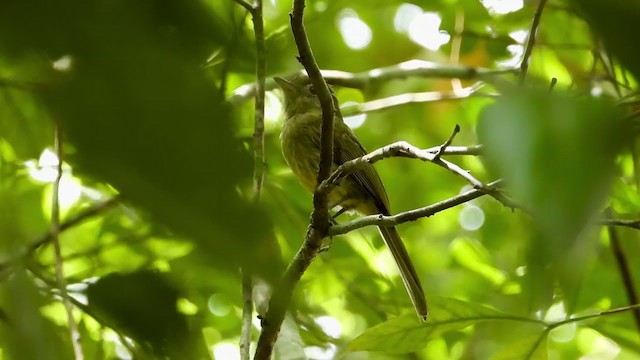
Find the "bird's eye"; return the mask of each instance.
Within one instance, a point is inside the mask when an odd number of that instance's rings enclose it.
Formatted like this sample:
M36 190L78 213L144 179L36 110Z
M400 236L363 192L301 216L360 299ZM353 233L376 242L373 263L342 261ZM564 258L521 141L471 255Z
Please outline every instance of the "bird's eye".
M316 95L315 89L314 88L312 84L309 84L307 87L308 90L310 94L315 95Z

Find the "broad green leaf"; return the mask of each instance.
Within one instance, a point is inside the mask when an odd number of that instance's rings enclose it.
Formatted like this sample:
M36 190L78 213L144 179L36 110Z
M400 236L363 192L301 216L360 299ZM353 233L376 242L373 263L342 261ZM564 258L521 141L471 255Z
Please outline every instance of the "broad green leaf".
M179 296L179 290L168 282L160 273L148 271L126 274L112 274L105 276L90 284L87 290L88 303L90 309L99 321L134 339L140 344L146 347L150 347L156 354L167 356L172 359L188 359L195 358L196 349L192 348L194 339L188 327L185 315L178 312L177 303Z
M420 323L414 314L402 315L379 324L367 330L351 342L348 347L349 351L378 351L392 353L407 353L417 351L426 346L427 342L447 332L463 329L481 321L492 320L527 320L508 315L484 306L451 298L429 297L430 314L426 323Z
M178 234L194 239L212 266L223 267L234 271L242 264L255 270L266 262L261 253L267 221L266 216L244 201L237 190L250 182L251 160L243 146L233 135L234 111L224 101L222 92L202 67L211 52L225 43L227 35L215 15L200 1L169 2L143 1L91 1L64 0L55 4L34 0L8 1L0 12L1 34L13 34L17 39L0 36L1 49L21 59L31 52L42 53L53 59L66 59L67 67L53 72L50 63L39 61L32 66L43 73L41 82L47 82L42 91L36 93L49 110L53 119L60 125L63 139L69 142L68 160L81 175L109 183L127 200L147 211L157 221Z
M502 99L485 109L478 125L478 133L486 148L487 161L506 181L515 198L531 211L547 241L556 242L553 246L561 250L565 249L573 243L580 232L602 205L612 177L614 159L627 137L623 134L617 111L606 101L581 99L565 96L554 96L539 92L517 92Z
M566 294L575 294L584 268L594 254L593 239L580 233L599 213L609 190L615 157L626 142L627 136L623 134L618 112L606 101L551 95L547 93L531 91L520 91L505 97L485 109L481 116L478 128L479 137L486 147L487 164L504 180L516 200L533 215L534 227L530 230L528 280L529 292L525 291L533 311L548 306L552 295L549 286L557 278ZM570 312L573 305L570 301L567 306Z

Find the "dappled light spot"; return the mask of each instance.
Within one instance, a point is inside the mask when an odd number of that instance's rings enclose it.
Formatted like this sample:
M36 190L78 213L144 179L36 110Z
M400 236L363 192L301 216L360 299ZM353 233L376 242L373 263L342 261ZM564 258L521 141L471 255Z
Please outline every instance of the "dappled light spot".
M449 42L451 36L445 31L439 29L441 22L441 18L437 13L427 12L418 16L411 22L409 30L409 36L411 40L424 47L429 50L436 51L443 45Z
M265 122L275 123L282 114L283 105L279 97L272 92L265 92Z
M239 353L239 349L237 344L228 342L221 342L212 347L213 355L215 359L236 360L240 359Z
M404 3L399 6L394 17L394 27L396 31L402 33L408 33L410 26L414 19L423 13L423 9L414 4Z
M335 318L331 316L320 316L314 320L317 325L322 329L324 333L334 338L339 338L342 333L342 327L339 321Z
M370 27L363 21L357 15L352 9L344 9L338 15L338 26L344 41L349 48L357 50L362 49L369 45L372 39L372 32Z
M231 306L228 300L224 295L220 294L214 294L207 300L207 305L209 310L212 314L220 317L225 316L229 314L231 310Z
M578 332L576 344L579 351L587 356L583 358L596 359L601 359L605 360L618 358L617 357L621 350L620 346L610 339L606 337L596 330L589 328L581 328Z
M466 230L472 231L480 229L484 223L485 219L485 215L483 210L477 206L470 204L466 204L460 212L458 219L461 226Z
M57 71L64 72L71 70L73 63L73 58L69 55L65 55L52 62L52 68Z
M55 181L57 174L57 166L59 161L57 156L51 149L47 148L41 154L37 162L37 163L33 160L26 161L25 164L31 177L39 182L48 183Z
M363 113L361 114L354 115L352 116L348 116L344 117L344 121L350 128L355 129L363 125L366 120L367 115ZM357 103L356 102L348 101L343 104L344 107L352 105L357 105Z
M496 65L506 67L514 67L520 65L521 60L524 52L524 46L517 44L513 45L507 45L507 51L511 54L506 60L496 61Z
M492 14L505 14L513 12L522 9L524 5L523 0L481 0L481 2L488 11Z
M307 358L311 359L324 360L330 360L335 358L336 352L336 347L334 344L330 344L325 348L318 346L313 346L305 347L304 352Z

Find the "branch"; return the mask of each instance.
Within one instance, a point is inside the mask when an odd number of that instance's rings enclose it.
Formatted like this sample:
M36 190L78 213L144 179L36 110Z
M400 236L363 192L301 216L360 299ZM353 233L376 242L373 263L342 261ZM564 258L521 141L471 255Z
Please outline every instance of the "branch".
M311 216L311 222L304 241L301 247L290 263L279 286L275 290L269 303L269 308L262 321L262 330L258 343L254 359L259 360L266 360L270 359L281 326L291 299L294 288L312 261L318 254L321 248L322 240L326 237L330 220L328 212L327 193L316 191L313 197L314 210ZM315 60L304 29L303 18L305 0L294 0L292 13L290 15L291 27L299 54L298 59L305 68L321 104L322 112L322 120L320 159L317 181L318 185L329 176L333 160L333 141L334 105L332 96Z
M243 271L242 274L242 303L243 301L242 310L242 324L239 344L240 352L240 360L246 360L250 359L251 330L253 310L252 293L252 286L251 275Z
M622 281L630 304L638 304L638 295L633 280L631 271L627 257L623 249L615 227L610 225L607 228L611 244L611 249L617 264L618 269L622 278ZM640 311L634 311L632 314L634 318L637 329L640 330ZM607 209L606 213L610 215L614 212L610 209Z
M341 110L344 116L350 116L362 113L366 113L380 111L389 108L414 103L420 103L440 101L465 99L475 94L485 84L482 82L478 82L470 86L458 90L443 92L429 92L407 93L374 100L362 103L344 106ZM494 96L486 94L479 94L476 96Z
M520 68L519 81L520 85L524 85L529 65L529 59L533 51L537 31L540 21L543 10L547 0L539 0L538 6L534 16L532 24L527 43L525 48L523 57Z
M80 223L109 209L119 202L119 196L115 196L110 199L96 205L70 219L59 225L58 235L62 232L79 224ZM15 262L21 258L29 256L42 246L52 241L53 236L54 236L52 228L49 232L34 241L18 254L14 255L5 261L0 262L0 272L1 272L7 269Z
M432 162L464 178L469 182L477 189L486 189L486 185L471 175L469 172L450 162L436 157L443 147L438 147L422 150L404 141L400 141L375 150L362 157L351 160L340 165L331 175L327 180L321 183L318 189L319 192L328 193L344 178L350 174L365 167L367 164L371 164L386 158L395 157L407 157ZM447 154L447 147L441 154Z
M79 331L73 315L73 308L71 303L68 299L66 287L67 287L66 280L64 276L62 255L59 240L59 235L61 231L60 218L59 196L60 184L62 177L63 154L59 128L56 126L54 132L54 147L58 158L56 178L53 183L51 213L51 240L54 250L55 260L56 286L63 295L62 302L64 304L74 355L76 360L83 360L84 356L81 344L80 332Z
M442 145L440 147L433 157L433 161L436 162L441 160L441 157L446 148L450 146L453 141L455 137L460 131L460 127L457 123L454 129L454 130L446 142Z
M516 73L518 69L513 68L495 69L477 68L464 65L444 65L421 60L410 60L396 65L355 73L333 70L322 70L321 74L329 84L363 90L372 86L394 79L419 78L449 78L489 80L499 75ZM255 96L256 91L255 84L246 84L237 88L228 100L232 105L238 105ZM272 90L278 88L274 80L270 79L266 81L266 90ZM291 76L291 73L283 77Z
M253 14L258 5L256 4L255 6L251 4L244 0L234 0L235 2L244 8L250 13ZM257 0L260 1L261 3L261 0Z
M604 219L599 221L600 226L601 225L608 226L618 226L627 227L640 230L640 220L633 220L611 219Z
M343 224L334 225L329 228L329 235L334 236L344 234L364 227L371 226L392 227L406 222L418 220L418 219L431 216L437 213L491 193L501 182L501 179L488 184L483 189L474 189L457 196L448 199L431 205L390 216L378 215L373 215L365 216Z
M266 49L265 44L263 10L263 0L256 0L255 5L248 9L252 16L255 36L257 57L256 64L256 78L255 115L253 141L254 164L253 185L253 192L254 200L257 204L261 198L264 180L265 158L264 127L265 98ZM245 271L242 271L242 295L243 303L242 310L242 322L239 347L241 360L250 360L251 334L253 310L252 293L252 282L251 275ZM242 5L244 0L236 0Z

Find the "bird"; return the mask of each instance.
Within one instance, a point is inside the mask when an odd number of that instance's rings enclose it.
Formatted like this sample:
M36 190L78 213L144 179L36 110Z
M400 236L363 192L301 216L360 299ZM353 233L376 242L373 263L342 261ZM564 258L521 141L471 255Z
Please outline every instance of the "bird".
M286 78L274 77L276 83L284 94L284 107L285 118L280 137L283 156L286 162L306 190L313 193L316 189L321 147L322 110L319 99L308 77L300 74ZM354 211L363 215L372 215L377 214L390 215L388 196L379 175L372 164L366 164L364 167L348 175L328 195L328 209L340 207L341 211ZM420 320L425 322L429 313L427 303L419 277L399 234L395 227L379 227L379 231L399 270L402 280L415 310ZM367 152L351 128L344 123L341 115L338 110L334 116L334 145L332 171L345 162L364 156ZM329 87L332 96L337 106L337 99L331 87Z

